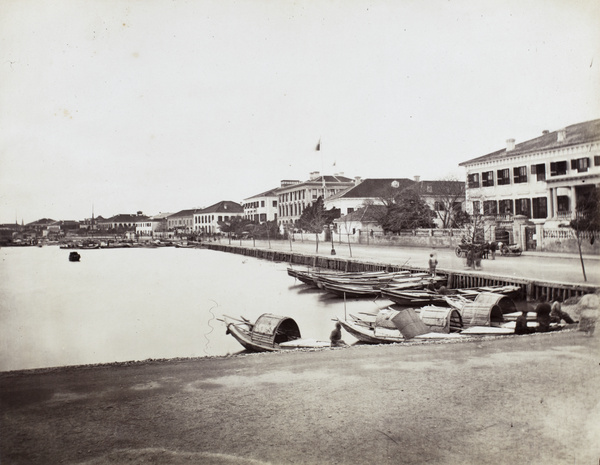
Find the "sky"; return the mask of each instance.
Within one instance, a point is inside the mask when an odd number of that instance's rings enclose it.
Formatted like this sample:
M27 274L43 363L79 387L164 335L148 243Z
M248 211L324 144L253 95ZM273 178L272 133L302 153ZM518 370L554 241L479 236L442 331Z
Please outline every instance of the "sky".
M279 186L283 179L307 180L313 171L350 177L380 178L464 179L464 170L458 163L504 148L508 138L524 141L572 124L600 118L600 3L596 0L378 0L309 0L168 0L2 0L0 10L0 223L30 222L43 218L73 220L141 211L147 215L206 207L222 200L239 201Z

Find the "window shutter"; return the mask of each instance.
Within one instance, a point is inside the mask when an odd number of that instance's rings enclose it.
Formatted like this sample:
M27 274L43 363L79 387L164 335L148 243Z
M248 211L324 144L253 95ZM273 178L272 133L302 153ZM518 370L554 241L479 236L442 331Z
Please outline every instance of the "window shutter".
M556 163L555 162L551 162L550 165L550 170L551 176L555 176L557 172L556 165Z
M577 161L576 159L572 159L571 162L571 168L572 170L576 170L577 168Z
M532 175L536 174L536 165L531 165L531 173Z
M594 156L594 166L600 166L600 156L598 155L596 156Z

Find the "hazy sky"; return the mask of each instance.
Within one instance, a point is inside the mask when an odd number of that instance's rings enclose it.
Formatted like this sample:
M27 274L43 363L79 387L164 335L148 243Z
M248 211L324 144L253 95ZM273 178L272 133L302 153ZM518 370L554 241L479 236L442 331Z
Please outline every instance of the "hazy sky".
M600 117L600 3L596 0L408 0L353 1L219 0L212 1L2 0L0 8L0 223L43 218L79 220L94 214L107 216L141 210L148 215L210 205L221 200L241 200L279 185L281 179L308 179L310 171L341 172L350 177L464 177L458 163L503 148L508 137L523 141L564 126ZM321 137L322 153L314 152Z

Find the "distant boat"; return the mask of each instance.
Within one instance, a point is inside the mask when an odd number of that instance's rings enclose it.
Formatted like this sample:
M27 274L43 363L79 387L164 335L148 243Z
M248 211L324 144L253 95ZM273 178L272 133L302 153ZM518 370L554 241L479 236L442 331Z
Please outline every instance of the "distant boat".
M81 257L79 253L77 252L71 252L69 255L69 261L74 262L79 262Z

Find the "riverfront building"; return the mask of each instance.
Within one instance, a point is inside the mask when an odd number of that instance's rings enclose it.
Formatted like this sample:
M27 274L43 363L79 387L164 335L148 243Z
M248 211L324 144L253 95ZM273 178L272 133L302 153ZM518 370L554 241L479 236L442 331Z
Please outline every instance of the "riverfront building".
M187 210L182 210L169 216L167 219L167 226L169 231L173 231L177 234L183 234L188 233L193 231L194 221L194 214L199 212L203 209L185 209Z
M278 196L278 212L279 218L278 223L281 231L293 226L300 217L305 208L309 206L321 196L325 199L341 191L354 186L354 180L340 174L332 175L322 175L317 171L310 173L310 179L304 182L293 180L281 180L281 187L277 190Z
M259 223L263 223L267 221L276 221L278 216L278 189L276 188L248 198L243 200L244 218Z
M445 212L451 209L456 210L462 209L465 201L464 185L462 181L447 180L435 181L421 181L419 176L415 176L412 180L407 178L368 178L363 180L359 177L355 178L355 185L327 198L324 203L326 209L339 208L342 218L368 205L384 205L386 199L391 199L401 191L408 188L416 189L419 193L420 197L431 209L434 213L434 221L437 227L444 227ZM370 230L379 231L379 227L373 228L371 223L375 220L374 214L378 214L380 209L364 209L359 217L371 224ZM356 222L358 216L353 214L352 218L347 218L346 221ZM365 213L368 217L362 217ZM341 222L336 220L336 224Z
M552 132L544 130L541 136L515 145L515 139L508 139L506 148L460 163L466 169L467 179L466 191L467 211L472 214L480 214L488 219L490 233L488 238L518 243L528 250L536 249L542 240L547 239L566 237L567 231L550 233L550 229L568 225L575 216L577 203L600 184L600 119L568 126Z
M229 221L234 217L244 217L244 210L241 204L231 201L220 201L220 202L194 213L193 216L193 227L195 232L207 234L216 234L221 232L219 222L224 222Z
M144 237L149 238L157 236L162 237L166 237L168 232L167 229L167 219L172 213L163 213L150 217L141 219L136 222L135 232L137 237L143 238Z

